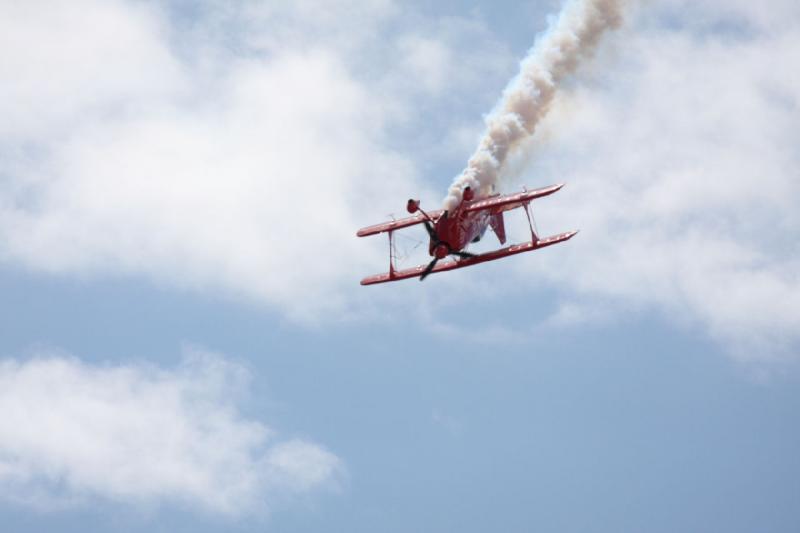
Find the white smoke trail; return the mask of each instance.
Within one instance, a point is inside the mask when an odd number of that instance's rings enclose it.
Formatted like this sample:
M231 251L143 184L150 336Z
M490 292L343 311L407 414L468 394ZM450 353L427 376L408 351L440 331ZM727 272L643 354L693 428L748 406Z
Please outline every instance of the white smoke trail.
M500 171L510 150L521 140L532 135L541 119L545 116L553 100L559 83L576 69L580 59L592 53L604 32L619 25L621 21L621 0L569 0L553 25L538 39L526 58L522 61L520 74L510 83L496 109L487 119L487 129L474 155L469 159L467 167L453 182L444 201L444 209L453 209L460 203L463 187L470 186L479 197L488 195L497 183Z

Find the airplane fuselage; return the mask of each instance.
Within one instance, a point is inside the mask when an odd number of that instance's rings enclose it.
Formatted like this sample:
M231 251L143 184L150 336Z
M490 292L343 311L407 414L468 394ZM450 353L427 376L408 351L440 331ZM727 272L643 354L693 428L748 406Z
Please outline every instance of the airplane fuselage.
M449 248L448 252L462 251L470 243L483 236L488 226L490 219L490 213L486 210L466 212L459 207L451 215L447 213L439 218L434 227L440 246L444 244ZM442 248L437 251L436 243L431 239L429 245L429 255L444 257L446 251Z

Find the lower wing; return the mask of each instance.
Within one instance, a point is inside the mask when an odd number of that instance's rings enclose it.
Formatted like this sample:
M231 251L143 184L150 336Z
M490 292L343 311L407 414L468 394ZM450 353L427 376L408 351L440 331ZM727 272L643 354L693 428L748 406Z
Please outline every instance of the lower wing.
M578 231L570 231L538 240L514 245L478 255L471 258L438 262L431 273L447 271L466 267L485 262L499 259L509 256L531 251L566 241L573 237ZM421 276L427 265L421 265L413 268L369 276L361 280L361 285L370 285L402 280Z

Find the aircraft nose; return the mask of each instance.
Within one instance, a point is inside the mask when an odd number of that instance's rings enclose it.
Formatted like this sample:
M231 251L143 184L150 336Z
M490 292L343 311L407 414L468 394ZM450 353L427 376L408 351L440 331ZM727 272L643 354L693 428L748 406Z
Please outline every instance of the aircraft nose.
M436 246L434 250L434 254L437 259L442 259L447 256L449 252L449 248L445 244L441 243Z

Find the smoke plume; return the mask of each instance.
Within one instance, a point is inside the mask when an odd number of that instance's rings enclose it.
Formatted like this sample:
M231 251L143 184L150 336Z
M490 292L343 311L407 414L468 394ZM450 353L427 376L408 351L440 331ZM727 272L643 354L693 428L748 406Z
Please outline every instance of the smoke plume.
M487 119L487 129L476 151L468 162L467 168L455 179L444 202L444 209L453 209L460 203L463 188L469 186L481 197L489 194L498 181L499 174L511 149L523 139L532 135L541 119L545 116L553 100L559 84L564 78L575 71L581 59L591 54L605 31L617 27L621 21L621 0L570 0L546 33L540 36L526 58L522 61L520 74L510 83L497 107Z

